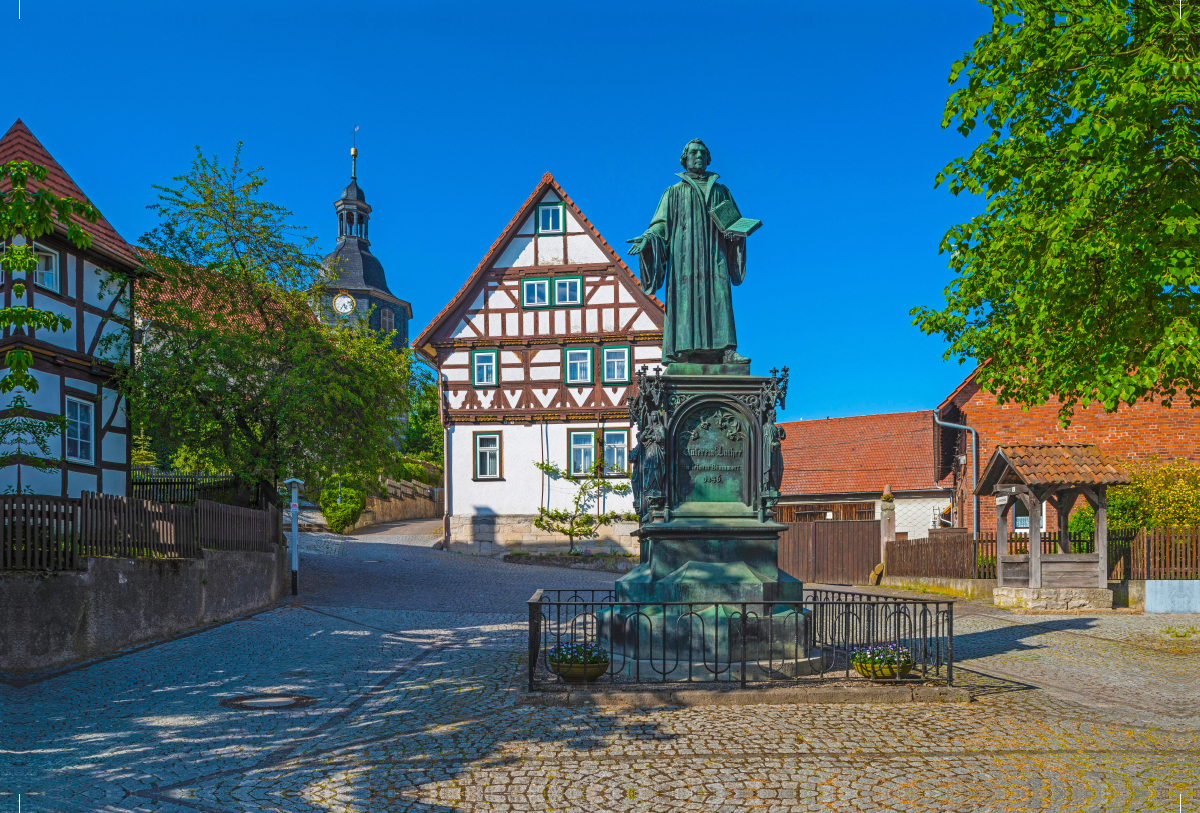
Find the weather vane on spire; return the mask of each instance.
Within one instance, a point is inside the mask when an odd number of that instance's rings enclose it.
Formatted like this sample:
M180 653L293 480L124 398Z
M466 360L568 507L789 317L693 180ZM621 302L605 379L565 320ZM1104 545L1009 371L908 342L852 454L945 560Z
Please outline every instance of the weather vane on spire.
M352 163L352 174L351 176L352 180L356 180L356 160L357 156L356 139L356 134L360 126L355 125L352 131L352 147L351 151Z

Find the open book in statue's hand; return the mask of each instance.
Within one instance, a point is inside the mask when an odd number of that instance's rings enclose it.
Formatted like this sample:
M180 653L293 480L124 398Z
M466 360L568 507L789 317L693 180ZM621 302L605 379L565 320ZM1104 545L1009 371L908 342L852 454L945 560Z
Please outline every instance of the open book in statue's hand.
M746 238L763 225L760 220L742 217L732 200L724 200L710 211L711 219L725 237Z

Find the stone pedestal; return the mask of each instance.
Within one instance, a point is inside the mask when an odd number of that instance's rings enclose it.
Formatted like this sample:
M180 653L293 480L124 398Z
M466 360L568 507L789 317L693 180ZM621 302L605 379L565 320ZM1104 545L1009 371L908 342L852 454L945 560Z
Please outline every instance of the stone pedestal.
M1108 589L1092 588L1050 588L1004 587L998 586L993 589L993 605L1000 607L1031 610L1058 611L1096 609L1113 609L1113 591Z
M645 608L632 616L632 608L616 608L605 632L649 658L652 648L690 648L698 654L712 648L725 660L732 650L740 660L743 634L750 660L790 657L806 651L806 617L792 608L774 608L769 603L801 601L803 584L777 568L778 538L787 527L772 518L782 472L781 429L774 424L776 407L786 395L787 371L767 377L750 376L748 365L671 364L664 375L639 372L637 393L630 402L631 418L638 428L638 445L632 473L636 507L639 515L640 564L616 583L616 601L640 604L688 602L699 606ZM740 622L744 601L747 624Z
M772 520L783 465L778 443L783 432L775 424L775 407L785 398L787 375L749 376L749 365L671 364L665 374L647 375L644 367L638 374L638 390L631 402L631 420L637 425L639 445L633 472L635 504L639 514L640 565L616 583L618 602L749 602L800 601L802 584L777 569L778 535L787 527Z

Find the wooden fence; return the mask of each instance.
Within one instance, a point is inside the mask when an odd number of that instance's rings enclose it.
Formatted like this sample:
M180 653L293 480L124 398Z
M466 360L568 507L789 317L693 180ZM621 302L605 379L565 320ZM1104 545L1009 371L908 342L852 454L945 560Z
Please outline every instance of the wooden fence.
M198 500L196 509L198 534L201 548L224 550L272 551L275 546L283 544L280 510L273 505L264 510L226 505L205 500Z
M34 495L0 495L0 570L60 570L75 569L79 555L79 501Z
M850 520L846 521L805 521L789 523L779 540L777 562L782 571L802 581L829 584L866 584L880 559L880 520Z
M199 499L208 498L235 487L237 482L235 478L225 475L162 473L153 472L134 472L131 477L131 497L167 503L193 504Z
M1200 528L1194 527L1179 528L1166 528L1144 529L1138 532L1130 547L1131 578L1155 580L1200 580Z
M931 530L927 539L898 540L887 545L887 574L896 576L993 579L997 577L996 563L997 547L995 533L984 533L974 540L967 529L952 528ZM1131 578L1131 548L1138 533L1135 529L1111 529L1108 533L1108 556L1110 579ZM1095 551L1092 536L1070 536L1066 553L1091 553ZM1060 553L1059 533L1052 531L1042 533L1042 554ZM1029 550L1029 536L1010 534L1009 541L1009 554L1027 554ZM1157 553L1151 559L1158 562ZM1144 578L1133 574L1132 578Z
M203 549L269 551L284 543L279 510L272 505L266 510L241 508L200 500L196 507L161 503L133 498L84 492L78 499L25 495L0 496L0 570L67 570L82 567L82 557L101 556L174 559L200 557Z

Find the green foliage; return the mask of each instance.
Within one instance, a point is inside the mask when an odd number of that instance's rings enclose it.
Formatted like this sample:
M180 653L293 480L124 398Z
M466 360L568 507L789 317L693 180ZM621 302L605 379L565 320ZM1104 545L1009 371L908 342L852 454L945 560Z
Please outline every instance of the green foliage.
M22 160L0 164L0 178L7 180L11 188L0 194L0 241L13 240L10 244L0 247L0 271L11 274L13 280L10 291L12 301L24 299L31 275L36 272L37 260L31 241L53 231L56 224L66 229L68 241L80 248L87 248L92 240L78 222L95 223L99 217L99 211L89 204L67 197L57 197L45 187L46 169ZM28 349L11 349L5 355L6 372L0 379L0 393L17 392L4 408L5 417L0 418L0 445L13 445L14 451L0 456L0 468L15 464L17 468L16 491L28 491L22 485L22 467L27 465L41 472L57 471L59 466L51 448L51 440L60 437L67 427L63 416L44 419L34 417L22 392L37 393L39 382L28 372L34 358ZM69 318L30 306L14 304L0 309L0 329L55 331L70 329L72 323ZM30 179L39 187L30 191ZM29 454L31 446L38 454Z
M570 552L574 552L576 539L593 537L599 525L612 524L627 515L616 511L600 513L598 508L601 496L608 493L623 495L630 493L631 487L629 483L617 483L605 476L604 456L600 455L585 477L574 477L551 461L534 462L534 466L553 479L563 479L573 481L577 487L570 509L549 509L539 506L539 514L534 521L535 527L549 532L561 534L569 538Z
M150 323L135 367L126 374L124 387L135 410L152 436L172 438L177 450L172 462L180 470L230 471L249 481L278 482L291 475L314 483L330 471L354 472L364 481L376 480L396 467L407 408L411 352L393 350L389 337L370 331L366 319L319 321L320 287L331 279L311 239L303 236L286 209L259 199L265 180L260 169L247 170L236 157L228 168L198 152L189 174L175 178L176 187L159 186L158 226L140 240L165 282L145 284L138 310Z
M335 533L341 534L358 520L365 507L365 495L362 489L351 481L343 482L343 478L336 475L327 479L319 496L319 504L327 525Z
M152 441L145 433L144 428L134 437L131 452L131 462L133 466L144 466L157 467L157 456L152 448Z
M414 370L407 424L404 436L404 450L406 454L435 463L440 467L443 461L444 434L439 413L439 393L437 380L424 368L418 368L419 372Z
M435 486L440 486L441 478L439 474L432 473L420 460L410 459L401 459L395 471L395 479L400 479L423 483Z
M1199 38L1195 8L1136 0L993 0L993 26L952 69L950 83L964 79L948 100L943 122L969 137L983 130L983 141L967 156L951 162L937 177L955 196L964 191L985 198L984 212L947 232L940 245L957 277L946 289L943 309L913 308L914 324L949 341L946 357L985 363L976 380L1001 401L1035 405L1058 398L1060 420L1067 425L1076 407L1097 401L1108 411L1140 399L1200 403L1200 111Z
M1113 486L1108 489L1107 519L1109 528L1191 527L1200 525L1200 466L1182 458L1166 464L1153 460L1131 469L1130 476L1132 483L1126 486ZM1094 527L1094 510L1082 499L1069 519L1071 533L1090 534Z

